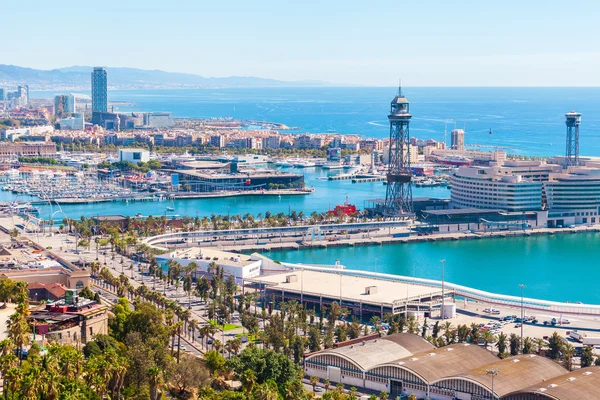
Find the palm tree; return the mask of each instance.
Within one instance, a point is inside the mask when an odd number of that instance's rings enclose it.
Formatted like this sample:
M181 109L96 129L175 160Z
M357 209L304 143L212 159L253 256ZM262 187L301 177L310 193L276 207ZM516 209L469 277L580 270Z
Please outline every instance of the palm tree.
M323 386L324 386L326 393L328 392L330 385L330 381L329 379L325 379L324 382Z
M371 317L370 322L373 326L376 332L379 333L381 329L381 326L380 317L376 315L375 315Z
M540 355L545 345L545 341L541 338L534 339L537 352L538 355Z
M223 346L220 340L216 339L213 342L212 346L214 347L212 348L216 350L214 351L220 352L223 347Z
M148 374L150 390L150 400L159 400L159 388L162 382L162 372L160 368L155 366L148 370Z
M192 282L193 282L192 275L196 273L199 267L197 263L193 261L188 264L188 265L184 267L184 271L186 278L187 283L184 287L184 288L188 294L188 307L191 308L191 295L193 287Z
M313 389L313 393L317 392L316 391L316 387L319 382L319 378L315 376L311 376L310 379L310 384L311 384Z
M573 357L575 353L575 349L574 348L570 343L567 343L562 346L562 351L563 355L562 360L563 366L570 372L573 368Z
M195 333L198 328L199 324L199 322L195 319L193 319L189 321L188 325L188 329L191 333L191 337L193 342L195 342Z
M534 348L534 344L533 340L529 337L526 337L523 341L523 346L522 353L524 354L528 354L532 353Z
M251 370L249 369L244 371L240 377L240 381L244 390L247 399L250 400L256 383L256 374Z
M382 391L379 396L381 400L388 400L389 396L389 393L386 391Z
M498 350L499 354L499 356L502 356L506 351L507 336L503 332L498 335L497 340L496 346Z
M484 330L482 334L482 338L484 342L486 349L490 343L494 343L496 339L494 335L488 330Z

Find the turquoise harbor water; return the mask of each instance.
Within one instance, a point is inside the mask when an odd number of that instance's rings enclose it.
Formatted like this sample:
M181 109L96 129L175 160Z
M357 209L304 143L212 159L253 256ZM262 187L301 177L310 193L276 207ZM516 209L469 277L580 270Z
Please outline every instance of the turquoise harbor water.
M273 251L265 255L281 261L311 263L332 263L337 259L348 268L441 280L441 259L445 259L445 279L450 282L502 294L520 295L519 283L526 284L525 297L600 304L600 271L598 267L600 234L582 233L547 236L505 238L444 242L432 242L392 245L289 251Z
M175 211L168 211L167 214L175 214L191 216L209 216L213 213L225 215L229 213L232 215L249 213L255 215L269 211L273 213L283 212L287 213L291 210L302 211L307 215L314 211L323 212L344 202L347 196L349 202L362 209L366 200L385 197L385 187L382 182L374 182L354 184L349 180L333 181L326 180L327 176L344 172L340 170L325 171L319 168L311 168L303 169L288 168L284 170L304 174L307 185L315 188L315 192L308 195L270 196L243 196L224 198L179 200L175 200ZM113 214L133 216L137 214L159 216L164 215L167 207L172 205L168 202L112 202L93 204L67 205L62 206L63 211L71 218L78 218L82 215L88 217L96 215L102 215ZM423 188L414 187L413 192L415 197L449 197L449 190L443 187ZM7 201L15 199L26 200L34 200L30 197L22 196L17 197L10 192L0 191L0 201ZM42 216L46 218L59 208L55 205L40 206Z
M441 278L440 259L446 259L446 280L456 283L505 294L517 295L519 282L527 285L525 296L564 301L579 301L600 304L599 234L577 234L537 237L311 250L269 253L276 259L293 262L331 263L337 259L350 268L437 279ZM600 88L405 88L404 93L411 103L411 136L444 140L444 120L454 120L461 129L466 123L466 144L505 147L508 153L534 156L563 155L565 144L564 112L576 109L583 114L580 139L581 155L600 156ZM238 89L109 91L109 100L134 102L136 106L119 110L172 111L174 116L203 117L228 117L279 122L300 128L297 132L323 132L333 129L340 133L352 133L382 138L388 135L387 115L389 104L395 93L395 88L281 88L277 89ZM221 199L176 201L175 214L186 215L235 214L298 211L322 211L344 201L346 196L361 209L365 200L386 195L382 182L356 184L346 181L329 182L317 179L329 173L318 170L302 170L309 185L315 187L316 193L306 196L263 197L240 197ZM111 214L133 215L137 213L159 215L164 214L167 203L106 203L93 205L64 206L64 211L71 217ZM415 187L414 196L448 197L448 191L442 188L424 189ZM52 92L32 92L32 97L52 97ZM0 191L0 201L12 199L12 195ZM47 216L50 209L42 206L42 215ZM448 133L455 123L448 122Z

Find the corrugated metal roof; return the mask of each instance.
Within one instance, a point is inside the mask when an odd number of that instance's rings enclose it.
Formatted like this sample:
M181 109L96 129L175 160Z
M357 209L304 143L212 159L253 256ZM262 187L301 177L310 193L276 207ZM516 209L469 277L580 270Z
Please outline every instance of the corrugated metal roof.
M542 395L550 399L566 400L577 399L600 399L600 395L597 390L600 386L600 367L594 366L577 370L551 379L539 384L535 384L512 394L506 397L506 400L517 398L518 394L529 393L534 393Z

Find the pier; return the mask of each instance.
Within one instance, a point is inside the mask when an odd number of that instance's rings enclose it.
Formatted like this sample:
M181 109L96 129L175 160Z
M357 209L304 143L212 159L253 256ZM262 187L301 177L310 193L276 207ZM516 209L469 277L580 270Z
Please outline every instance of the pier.
M383 176L372 176L370 177L359 177L352 179L352 183L361 183L372 182L385 181L387 177Z
M357 176L354 174L339 174L337 175L329 176L327 179L330 181L349 180L352 179Z
M206 193L182 192L172 192L150 195L147 193L134 193L127 195L110 197L88 198L59 198L29 201L30 205L44 205L50 202L57 204L88 204L114 202L160 201L169 200L200 199L219 198L241 196L276 196L299 195L306 195L312 193L313 189L279 189L275 190L245 191L230 192L232 191L225 191Z

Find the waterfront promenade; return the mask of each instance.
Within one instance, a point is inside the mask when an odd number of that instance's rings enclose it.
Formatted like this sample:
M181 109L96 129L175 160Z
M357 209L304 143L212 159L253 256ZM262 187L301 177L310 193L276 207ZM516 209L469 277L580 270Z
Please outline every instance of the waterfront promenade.
M403 244L444 241L475 240L514 237L522 237L600 232L600 224L590 225L581 225L568 228L540 228L520 230L510 230L479 232L470 231L419 235L410 230L414 225L406 221L376 221L367 223L333 224L309 225L294 227L244 229L212 231L180 232L145 238L144 243L158 248L165 244L169 247L212 246L228 251L253 252L349 247L364 246L376 246L388 244Z

